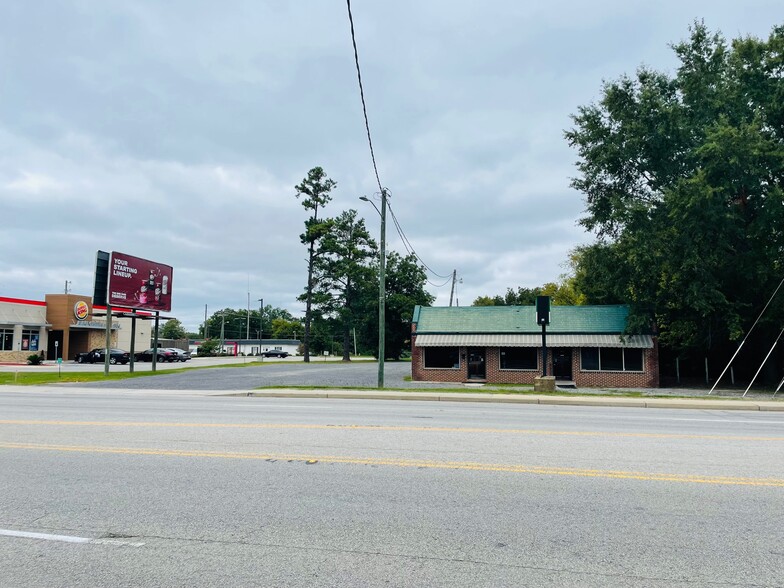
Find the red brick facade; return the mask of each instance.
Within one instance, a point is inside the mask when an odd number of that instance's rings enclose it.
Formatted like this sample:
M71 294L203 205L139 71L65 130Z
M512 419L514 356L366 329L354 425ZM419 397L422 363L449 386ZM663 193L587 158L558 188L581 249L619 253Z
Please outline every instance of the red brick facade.
M571 349L572 364L571 379L577 387L628 388L659 388L659 372L657 343L655 337L653 348L643 350L643 372L585 371L581 370L580 348ZM425 348L416 346L416 325L412 325L412 380L417 381L448 382L462 383L469 381L466 358L468 353L468 347L459 347L460 368L425 368ZM485 381L489 383L533 384L535 378L541 375L541 369L533 370L505 370L500 368L500 357L499 348L485 348ZM548 374L553 375L552 350L548 348ZM542 366L542 355L539 349L537 356L537 365Z

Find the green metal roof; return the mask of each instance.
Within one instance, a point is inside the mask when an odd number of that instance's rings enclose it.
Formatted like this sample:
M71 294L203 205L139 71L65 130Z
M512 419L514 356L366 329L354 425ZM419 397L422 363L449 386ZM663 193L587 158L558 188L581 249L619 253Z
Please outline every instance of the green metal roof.
M413 322L417 323L416 333L541 333L541 326L536 324L535 306L436 307L416 306L414 313ZM609 305L607 306L551 306L550 323L547 327L547 333L579 333L583 334L624 333L629 308L624 305Z

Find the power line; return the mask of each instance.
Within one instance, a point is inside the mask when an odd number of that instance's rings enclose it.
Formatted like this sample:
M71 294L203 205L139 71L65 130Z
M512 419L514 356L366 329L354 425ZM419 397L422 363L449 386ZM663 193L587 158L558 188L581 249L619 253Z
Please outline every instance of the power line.
M364 119L370 152L375 175L379 189L382 198L385 198L385 190L381 183L374 152L369 124L359 61L352 13L351 10L350 0L347 0L347 8L356 68ZM387 198L387 203L397 231L400 236L406 250L409 254L413 254L426 269L428 271L436 277L449 280L450 276L439 274L430 268L416 252L401 227L388 201L389 192L386 190Z
M379 189L383 195L384 189L381 184L373 148L365 100L360 67L356 42L353 19L351 11L350 0L347 0L348 18L349 18L352 42L361 100L365 124L369 146L373 166Z
M389 210L393 220L393 222L406 250L409 254L413 254L426 269L428 271L436 277L443 279L451 279L451 275L443 275L436 272L429 267L416 252L404 232L390 204L388 203Z
M452 277L450 276L446 281L441 284L436 284L431 281L428 278L427 283L436 288L441 288L445 286L451 282L452 281Z

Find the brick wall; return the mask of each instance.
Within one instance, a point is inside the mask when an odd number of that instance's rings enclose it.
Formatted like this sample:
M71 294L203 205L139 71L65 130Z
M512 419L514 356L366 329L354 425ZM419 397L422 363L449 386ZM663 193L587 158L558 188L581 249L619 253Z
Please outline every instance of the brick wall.
M28 356L35 354L40 354L40 352L32 351L0 351L0 363L15 363L26 364Z
M659 384L658 343L654 337L654 348L643 350L643 364L644 372L614 372L580 371L580 348L572 348L572 379L578 387L629 388L658 388ZM412 380L417 381L450 382L462 383L467 381L467 347L459 347L460 363L459 369L437 369L424 367L424 348L416 346L416 325L412 325ZM500 348L487 348L485 353L486 381L490 383L533 384L535 378L541 374L541 370L500 370ZM552 353L548 352L548 374L553 374ZM542 366L542 355L539 349L537 364Z

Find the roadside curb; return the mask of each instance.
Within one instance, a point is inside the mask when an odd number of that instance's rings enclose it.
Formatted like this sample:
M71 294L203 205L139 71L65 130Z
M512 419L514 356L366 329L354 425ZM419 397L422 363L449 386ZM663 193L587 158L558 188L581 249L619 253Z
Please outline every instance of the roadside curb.
M258 390L221 394L221 396L235 396L281 398L361 399L374 400L402 400L526 404L573 406L597 406L639 408L695 409L708 410L784 411L784 401L735 400L690 398L634 398L599 396L517 395L499 394L444 393L351 391L347 390L325 391L302 391L290 389Z

